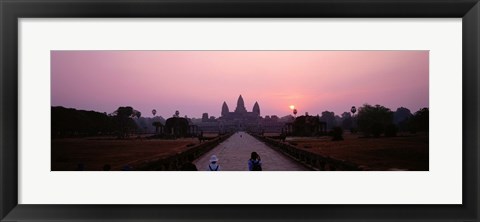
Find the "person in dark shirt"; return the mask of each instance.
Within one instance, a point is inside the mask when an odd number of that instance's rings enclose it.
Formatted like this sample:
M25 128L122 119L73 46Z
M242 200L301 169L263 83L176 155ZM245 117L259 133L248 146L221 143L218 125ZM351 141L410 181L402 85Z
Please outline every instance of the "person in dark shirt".
M260 156L255 152L253 152L251 153L251 157L248 161L249 172L250 171L262 171L262 164Z

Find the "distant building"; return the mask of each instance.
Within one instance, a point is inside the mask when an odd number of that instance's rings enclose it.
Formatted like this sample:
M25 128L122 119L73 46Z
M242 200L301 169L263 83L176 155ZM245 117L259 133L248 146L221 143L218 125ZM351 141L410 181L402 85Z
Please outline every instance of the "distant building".
M288 135L301 136L317 136L326 134L327 130L327 123L323 121L321 121L319 116L309 116L307 112L306 115L295 118L294 122L286 124L284 130L282 131Z
M205 112L202 117L202 122L197 124L200 130L206 132L217 132L221 133L238 131L263 132L281 132L285 125L285 121L281 121L279 117L274 115L265 117L265 119L260 116L260 105L256 101L253 106L251 112L247 110L243 97L239 95L235 109L231 112L226 102L223 102L221 110L221 116L218 118L209 118ZM286 121L291 123L292 120Z
M251 112L247 111L244 101L242 96L240 95L237 101L237 105L234 111L230 113L228 105L224 101L222 108L221 116L219 119L221 130L229 132L230 131L246 130L251 131L260 131L261 125L260 107L258 103L259 102L255 102Z
M202 116L202 122L208 122L209 118L209 117L208 113L203 113Z
M234 111L231 113L228 106L225 101L222 105L221 114L220 118L210 117L205 112L202 116L202 122L198 124L199 130L207 132L217 132L222 133L229 132L233 132L241 130L259 131L261 122L260 112L260 108L258 103L256 101L251 112L247 111L244 101L241 95L240 95L237 101L237 105Z

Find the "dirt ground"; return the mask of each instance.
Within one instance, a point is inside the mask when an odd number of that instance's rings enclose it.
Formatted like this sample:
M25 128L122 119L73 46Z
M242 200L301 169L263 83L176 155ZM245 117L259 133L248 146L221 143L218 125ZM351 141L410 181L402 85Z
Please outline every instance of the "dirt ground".
M406 135L390 138L359 138L359 135L346 133L343 141L331 141L331 137L318 137L314 138L304 137L287 137L287 142L293 143L297 147L312 152L366 166L373 170L429 170L429 148L428 135L423 134L411 135ZM82 163L86 170L98 171L103 169L104 164L109 164L112 170L120 170L125 165L134 163L138 161L166 157L190 149L187 145L200 143L197 138L191 138L174 140L142 139L117 140L110 138L95 138L52 139L51 167L53 171L70 170L76 170L78 164Z
M292 143L301 149L331 157L336 159L345 160L360 165L366 166L373 170L411 170L422 171L429 170L429 144L428 135L424 134L411 135L407 135L389 138L359 138L359 135L349 133L344 135L344 141L331 141L331 137L305 138L287 138L287 142Z
M108 163L111 167L111 170L120 170L127 164L131 164L137 161L152 159L169 156L190 149L189 144L199 144L198 138L190 138L173 140L145 139L139 139L119 140L104 138L76 138L74 139L53 139L52 144L51 155L52 171L75 170L80 163L84 165L84 170L95 171L103 170L103 166Z

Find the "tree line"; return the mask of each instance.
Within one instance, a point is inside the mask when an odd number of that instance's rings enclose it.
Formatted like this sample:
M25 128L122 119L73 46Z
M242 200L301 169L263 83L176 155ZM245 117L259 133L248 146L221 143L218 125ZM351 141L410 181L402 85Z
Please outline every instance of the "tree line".
M51 129L53 138L64 137L75 137L92 136L107 135L116 136L122 138L126 137L129 133L137 130L138 128L133 118L138 118L142 115L139 111L135 110L131 107L120 107L112 113L110 114L93 111L78 110L71 108L66 108L59 106L55 107L51 107Z
M356 120L358 124L358 130L367 136L371 136L378 137L383 134L385 136L396 136L397 132L408 132L412 133L421 132L429 132L429 108L422 108L413 114L407 108L401 107L394 112L384 106L378 105L373 106L366 104L360 108Z
M342 131L347 130L353 133L359 132L366 136L378 137L382 135L387 137L396 136L398 132L408 132L412 133L421 132L428 132L429 128L429 108L422 108L412 114L410 110L401 106L395 111L380 105L373 105L365 104L358 109L358 113L353 115L349 112L344 112L339 116L330 111L325 111L316 116L310 116L306 115L297 117L294 123L294 135L305 136L312 136L316 133L310 129L316 129L320 124L325 124L329 134L335 134L337 138L341 138ZM318 130L315 132L318 134Z
M183 136L187 134L189 129L189 123L187 119L179 117L176 110L176 115L166 120L159 116L151 118L145 118L141 117L141 113L130 106L120 107L110 114L93 111L78 110L71 108L58 107L51 107L51 114L52 138L78 137L97 136L114 136L120 139L126 138L133 134L159 132L159 128L164 128L164 133Z
M59 107L51 107L52 127L52 137L67 137L100 136L108 135L120 138L126 138L132 133L138 133L152 131L152 127L158 133L159 127L165 126L165 132L179 134L186 134L189 124L187 120L178 116L178 114L166 121L162 117L146 118L141 118L141 113L129 106L121 107L109 114L93 111L78 110L70 108ZM398 132L428 132L429 128L429 108L423 108L412 114L408 108L401 107L394 111L380 105L373 105L366 104L358 108L358 113L353 115L347 111L338 116L333 112L325 111L316 116L300 116L295 119L293 123L297 133L301 136L311 136L315 135L314 131L318 132L318 124L325 124L329 133L340 134L337 138L341 138L342 130L349 130L354 133L358 131L366 136L378 137L382 135L387 137L392 136L396 136Z

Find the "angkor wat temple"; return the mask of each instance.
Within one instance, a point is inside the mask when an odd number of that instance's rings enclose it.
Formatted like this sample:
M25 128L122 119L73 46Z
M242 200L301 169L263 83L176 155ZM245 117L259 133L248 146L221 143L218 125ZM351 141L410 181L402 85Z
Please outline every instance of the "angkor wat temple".
M213 121L205 117L204 120L199 126L201 130L209 131L232 132L242 130L255 131L259 131L261 126L260 105L256 101L251 112L247 111L244 101L242 96L240 95L237 101L237 105L234 111L230 112L230 110L226 102L223 103L221 112L221 116Z
M221 117L217 118L208 118L208 114L204 113L202 120L202 122L196 125L197 129L202 132L217 132L224 133L228 132L245 131L260 133L279 133L305 135L317 135L326 132L326 123L319 121L319 116L309 116L308 114L299 117L296 122L294 116L289 116L292 118L280 118L276 115L260 117L260 107L257 101L255 102L251 112L246 109L243 97L240 95L237 101L237 105L234 111L232 113L225 101L222 106Z
M219 119L220 124L224 129L239 130L251 130L255 131L255 129L259 127L260 121L261 120L260 113L260 108L258 102L255 102L251 112L248 112L245 106L244 101L241 95L240 95L237 101L237 105L234 111L230 113L228 105L224 102L222 106L221 116Z

